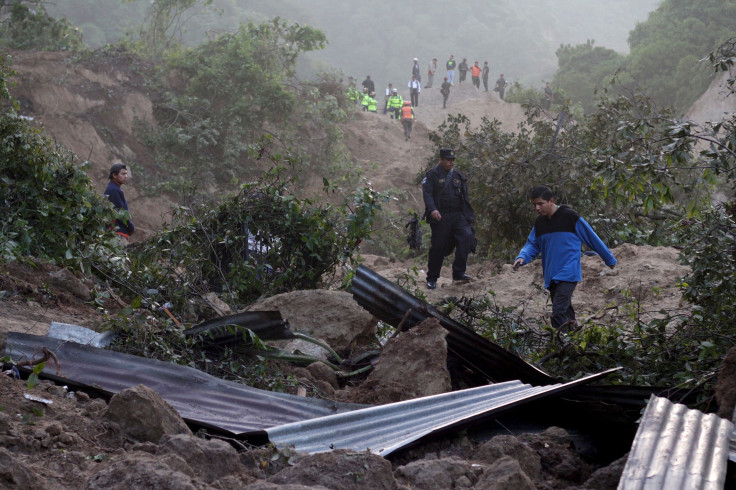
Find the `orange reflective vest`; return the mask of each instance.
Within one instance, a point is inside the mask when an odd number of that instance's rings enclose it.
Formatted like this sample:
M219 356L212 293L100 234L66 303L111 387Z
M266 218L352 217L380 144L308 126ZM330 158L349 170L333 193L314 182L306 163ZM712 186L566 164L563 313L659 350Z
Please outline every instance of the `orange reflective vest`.
M414 118L413 114L413 110L412 107L407 105L402 107L402 119L412 119Z
M479 77L481 72L481 68L479 66L473 65L471 69L472 69L472 76L475 77Z

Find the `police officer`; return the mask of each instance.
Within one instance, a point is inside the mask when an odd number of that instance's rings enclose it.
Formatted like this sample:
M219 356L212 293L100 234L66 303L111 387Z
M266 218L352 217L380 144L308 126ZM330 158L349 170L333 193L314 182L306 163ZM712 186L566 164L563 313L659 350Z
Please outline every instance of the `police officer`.
M439 164L429 171L423 180L423 196L425 204L425 216L430 224L432 233L427 276L427 289L435 289L444 258L455 247L455 257L452 267L453 281L463 283L472 280L466 273L467 258L470 252L475 252L476 242L473 229L474 215L469 201L466 178L458 171L454 169L455 151L449 148L441 148L439 154Z

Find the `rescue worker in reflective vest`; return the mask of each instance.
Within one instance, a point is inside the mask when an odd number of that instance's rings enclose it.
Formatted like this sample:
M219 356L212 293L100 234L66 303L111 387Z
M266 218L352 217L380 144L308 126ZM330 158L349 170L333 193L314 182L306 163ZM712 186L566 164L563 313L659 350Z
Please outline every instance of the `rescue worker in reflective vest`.
M404 101L403 105L401 109L401 121L404 131L405 141L409 141L412 129L414 117L414 112L412 107L410 101Z
M367 111L370 98L370 96L366 89L365 88L361 99L361 103L360 103L362 111Z
M349 101L358 106L358 101L360 97L360 93L355 86L355 82L351 78L347 89L347 96Z
M370 112L376 113L377 111L377 102L375 98L375 92L372 92L369 94L367 106L367 111Z
M441 148L439 155L439 163L427 173L422 182L423 197L425 205L425 216L431 227L432 232L427 274L427 289L436 289L443 260L455 247L455 257L452 267L452 277L454 282L467 284L472 278L465 273L469 252L475 252L477 244L473 230L474 215L469 199L466 179L459 171L454 170L455 150L448 148Z
M475 61L473 66L471 67L471 71L472 81L473 85L478 89L480 88L480 81L481 69L479 66L479 62Z
M402 97L398 94L398 90L394 88L391 96L388 102L389 111L391 115L391 119L395 119L400 120L400 111L402 106L404 102Z

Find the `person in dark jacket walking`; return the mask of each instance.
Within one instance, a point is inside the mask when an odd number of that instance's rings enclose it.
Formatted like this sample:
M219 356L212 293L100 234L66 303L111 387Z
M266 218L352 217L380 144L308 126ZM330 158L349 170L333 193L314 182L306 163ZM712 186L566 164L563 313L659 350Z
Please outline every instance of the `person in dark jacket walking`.
M467 62L467 58L463 58L463 59L458 66L459 76L459 83L461 83L465 81L467 73L469 69Z
M455 247L455 257L452 266L452 277L454 282L465 283L472 279L466 273L468 253L475 252L476 242L473 228L474 214L468 197L467 180L460 172L454 169L455 151L449 148L441 148L439 154L439 163L427 173L422 182L423 197L425 205L425 216L430 225L432 234L428 261L427 284L428 289L436 289L444 257Z
M448 80L448 77L444 77L444 81L441 86L441 90L440 91L443 97L443 109L446 108L446 104L450 94L451 84Z
M486 92L488 92L489 70L488 61L485 61L482 70L481 79L482 77L483 84Z
M504 77L504 74L500 74L500 76L498 80L497 78L496 84L493 90L497 92L498 92L499 97L502 101L504 99L504 95L506 86L507 86L507 82Z
M421 82L421 70L418 62L418 58L413 58L412 76L417 80Z
M577 328L575 313L571 303L572 295L577 284L582 280L581 247L583 243L598 254L607 266L613 269L617 261L611 252L585 220L577 213L565 205L557 205L552 190L545 186L538 186L532 190L530 197L538 215L533 228L524 246L513 263L514 270L528 263L541 254L544 277L544 287L549 290L552 303L551 324L553 328L568 331Z
M130 218L128 205L124 193L121 188L127 181L129 177L127 166L121 162L113 164L109 173L109 182L104 193L113 205L116 210L124 211L126 216L116 219L113 226L114 231L121 239L125 245L135 230L134 224Z

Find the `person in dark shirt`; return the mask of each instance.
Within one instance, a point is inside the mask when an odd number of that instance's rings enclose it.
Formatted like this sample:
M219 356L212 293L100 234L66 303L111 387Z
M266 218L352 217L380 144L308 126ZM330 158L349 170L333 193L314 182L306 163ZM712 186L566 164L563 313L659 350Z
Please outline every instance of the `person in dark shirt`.
M109 182L104 194L110 201L116 210L129 211L128 204L121 186L125 184L130 176L126 165L122 163L113 164L109 173ZM130 236L134 233L135 228L133 223L128 214L126 218L119 218L115 220L113 227L116 233L126 244Z
M462 83L466 78L467 73L469 69L467 62L467 58L463 58L461 62L458 66L459 76L459 83Z
M499 97L502 101L504 99L504 95L506 86L507 86L507 82L504 77L504 74L500 74L500 76L498 80L497 78L496 84L493 90L497 92L498 92Z
M373 81L371 79L369 75L367 75L365 80L362 82L362 86L366 89L368 93L376 91L375 90L375 85Z
M476 249L476 242L473 228L474 214L468 197L467 180L460 172L454 169L455 151L449 148L441 148L439 155L439 163L427 173L422 182L423 198L425 205L425 216L430 225L432 231L427 274L427 289L436 289L444 257L455 248L455 257L452 267L453 282L466 283L472 279L466 274L467 256Z
M444 77L444 81L441 86L441 90L440 91L443 97L443 109L446 108L446 104L450 94L451 84L448 80L448 77Z
M545 186L537 186L530 194L531 202L539 215L526 243L513 263L513 270L528 263L541 254L545 288L549 290L552 303L551 324L553 328L565 331L577 329L575 313L571 303L572 295L577 284L582 280L581 247L583 243L598 254L607 266L613 269L617 261L611 252L585 220L577 213L565 205L557 205L552 190Z

